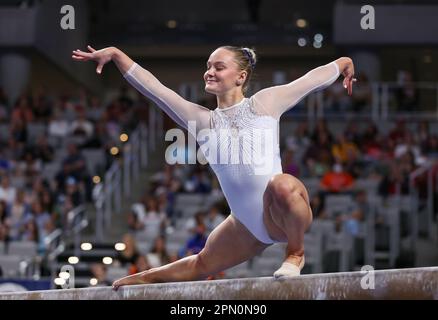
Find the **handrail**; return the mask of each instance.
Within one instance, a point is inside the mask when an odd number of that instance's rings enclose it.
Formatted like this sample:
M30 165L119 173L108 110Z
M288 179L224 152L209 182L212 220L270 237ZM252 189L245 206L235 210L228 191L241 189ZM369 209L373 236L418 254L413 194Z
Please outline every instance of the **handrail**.
M390 108L394 93L394 89L403 89L405 85L395 82L374 81L365 84L358 82L355 86L357 90L365 86L369 92L370 96L369 104L362 112L355 112L347 108L344 112L329 112L330 108L330 98L324 94L331 91L332 86L330 86L323 91L319 91L311 94L305 97L304 102L306 109L302 110L298 113L294 109L293 118L297 118L308 117L310 124L319 118L344 118L353 114L356 116L367 117L375 121L384 120L388 120L389 118L406 116L407 112L411 118L424 120L438 119L438 82L413 82L412 86L418 90L418 101L414 112L399 110L393 110ZM196 82L187 82L180 85L179 92L183 97L192 101L196 101L205 96L204 86L201 80ZM263 81L252 81L249 90L250 93L255 93L261 88L265 88L275 85L273 82ZM354 98L355 90L353 90L353 96L350 98L352 103ZM423 90L429 90L425 94ZM347 102L348 96L344 96ZM153 130L150 134L156 134ZM150 120L150 124L155 120ZM426 107L425 103L429 104ZM433 95L430 96L431 91Z
M433 216L434 212L433 203L433 170L434 166L438 163L438 161L429 161L409 174L409 193L411 200L412 238L412 249L415 249L419 228L418 222L419 208L420 201L418 188L416 188L415 179L423 174L427 174L427 196L426 201L427 229L427 234L429 238L433 236Z
M162 121L162 119L154 108L149 108L149 115L156 119L146 128L142 123L130 134L128 142L123 145L123 157L119 160L115 160L107 172L105 173L103 181L95 185L93 192L93 200L96 211L96 224L95 235L96 241L102 241L106 230L110 227L113 211L121 212L122 195L125 199L130 197L132 185L140 176L140 169L147 167L147 157L150 150L155 148L155 144L152 140L161 136L162 125L158 124L156 120Z

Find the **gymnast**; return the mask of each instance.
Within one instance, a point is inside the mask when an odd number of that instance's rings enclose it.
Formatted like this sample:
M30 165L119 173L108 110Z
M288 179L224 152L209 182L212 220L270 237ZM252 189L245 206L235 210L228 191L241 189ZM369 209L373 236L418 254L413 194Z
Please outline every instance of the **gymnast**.
M241 263L257 255L274 243L287 243L285 258L273 276L279 278L299 275L304 265L304 234L312 222L312 216L308 193L303 183L293 176L282 173L278 136L279 122L281 115L293 107L308 94L329 87L342 73L344 87L351 96L354 81L354 64L350 58L343 57L316 68L290 83L263 89L249 97L245 96L257 59L254 50L242 47L222 46L213 51L208 59L204 75L205 91L216 96L217 108L212 110L186 100L164 85L152 74L134 61L118 48L112 46L97 51L88 45L88 51L74 50L71 57L76 61L95 61L97 65L96 73L101 74L105 64L113 61L126 80L141 93L153 101L177 123L195 136L204 129L219 133L225 131L234 132L242 140L251 142L258 136L253 133L255 129L275 132L271 139L258 139L262 146L254 148L254 143L247 143L233 152L249 154L271 147L272 151L268 157L255 157L271 164L263 170L257 170L260 161L245 162L240 159L236 162L226 164L213 161L212 156L215 152L205 152L205 156L216 175L232 212L210 235L203 250L198 253L165 265L122 278L113 283L114 290L124 285L201 280ZM216 141L218 154L230 149L230 139L218 133ZM196 123L196 132L190 129L190 123ZM210 150L216 148L210 144Z

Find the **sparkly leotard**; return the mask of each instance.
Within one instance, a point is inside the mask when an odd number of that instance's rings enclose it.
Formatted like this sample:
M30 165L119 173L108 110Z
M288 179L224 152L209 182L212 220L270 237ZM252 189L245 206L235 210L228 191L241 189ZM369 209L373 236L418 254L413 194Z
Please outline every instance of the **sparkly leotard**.
M312 92L326 87L335 81L339 75L339 67L334 61L326 65L313 69L302 77L286 85L268 88L260 91L249 98L245 98L236 104L227 108L218 108L211 110L185 100L171 90L162 85L151 73L134 63L124 76L128 81L143 94L152 100L177 123L184 128L189 129L189 121L196 122L196 132L191 132L197 139L203 153L218 178L220 185L233 214L259 241L268 244L276 242L270 238L263 221L263 195L270 178L282 172L279 145L279 120L281 115L296 104L307 95ZM201 130L208 130L200 139Z

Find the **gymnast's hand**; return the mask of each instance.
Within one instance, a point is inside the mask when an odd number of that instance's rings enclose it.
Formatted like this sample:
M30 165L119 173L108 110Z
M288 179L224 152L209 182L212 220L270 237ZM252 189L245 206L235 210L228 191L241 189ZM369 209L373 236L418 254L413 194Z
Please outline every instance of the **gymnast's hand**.
M112 47L105 48L100 50L96 50L89 45L87 47L90 52L85 52L78 49L73 51L72 58L77 61L90 61L88 60L96 61L98 65L95 71L99 74L101 74L104 65L112 60L113 55L116 49Z
M344 88L347 89L348 95L352 96L352 90L353 82L356 82L357 80L354 76L354 65L351 59L348 58L347 63L346 61L345 66L341 72L344 77L343 84Z

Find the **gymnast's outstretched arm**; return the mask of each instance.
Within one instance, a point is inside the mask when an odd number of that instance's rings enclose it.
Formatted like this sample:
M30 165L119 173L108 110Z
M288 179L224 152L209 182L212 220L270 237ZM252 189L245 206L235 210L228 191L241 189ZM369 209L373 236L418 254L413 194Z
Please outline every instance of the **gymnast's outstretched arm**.
M264 89L256 93L253 97L257 105L263 108L265 112L278 119L285 112L294 106L307 95L313 92L324 89L333 83L342 73L345 78L343 84L351 96L352 90L352 85L354 81L354 66L352 60L347 57L342 57L328 64L315 68L296 80L288 84L284 85L276 86Z
M196 130L210 127L210 113L209 109L188 101L184 99L175 92L165 86L151 73L136 63L123 52L115 47L110 47L99 50L95 50L91 46L87 46L90 52L84 52L80 50L74 50L72 58L78 61L95 60L98 64L96 71L100 74L104 65L110 61L114 62L127 81L145 96L152 100L178 124L188 130L188 121L196 121Z

